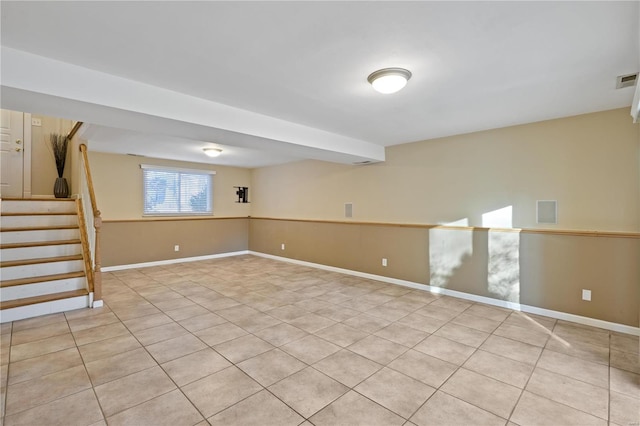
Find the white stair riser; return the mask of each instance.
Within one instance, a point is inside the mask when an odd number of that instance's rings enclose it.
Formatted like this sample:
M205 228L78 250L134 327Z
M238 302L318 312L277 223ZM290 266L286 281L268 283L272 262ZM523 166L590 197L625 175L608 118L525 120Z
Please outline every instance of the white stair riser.
M4 213L17 213L40 212L61 212L76 213L76 205L74 201L58 201L51 199L53 200L41 201L19 200L3 200L0 205L0 210Z
M70 261L65 261L41 263L28 265L14 266L0 268L0 280L11 280L16 279L37 277L41 276L57 274L69 273L73 272L84 271L84 265L82 260L74 260Z
M83 276L82 278L75 278L38 283L7 287L0 289L0 300L5 301L20 299L30 297L56 293L83 289L87 289L86 280Z
M3 323L50 314L89 307L89 296L80 296L71 298L20 307L0 311L0 323Z
M18 243L49 241L79 239L79 229L53 229L51 230L25 231L3 231L0 237L3 244Z
M80 244L64 244L62 245L54 245L30 247L3 249L0 250L0 259L3 261L10 261L31 259L53 257L68 256L80 254L83 252Z
M0 219L0 226L5 228L12 227L29 227L52 226L61 226L78 225L77 215L73 214L67 215L41 215L19 216L2 216Z

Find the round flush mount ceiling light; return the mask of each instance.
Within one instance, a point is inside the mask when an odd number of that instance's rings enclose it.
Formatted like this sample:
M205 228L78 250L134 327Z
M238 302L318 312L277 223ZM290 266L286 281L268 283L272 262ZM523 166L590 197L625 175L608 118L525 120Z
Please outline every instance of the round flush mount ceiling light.
M389 94L394 93L400 90L405 86L412 75L410 71L402 68L384 68L376 71L370 74L367 79L374 89L379 92L385 94Z
M222 152L222 150L221 149L213 148L203 148L204 153L208 156L211 157L218 157Z

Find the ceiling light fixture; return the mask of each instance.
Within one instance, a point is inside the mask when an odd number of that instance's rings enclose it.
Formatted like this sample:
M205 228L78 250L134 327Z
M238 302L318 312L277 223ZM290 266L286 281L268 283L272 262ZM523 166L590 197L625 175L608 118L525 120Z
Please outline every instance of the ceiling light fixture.
M203 148L204 153L208 156L211 157L218 157L222 152L222 150L221 149L213 148Z
M412 75L410 71L402 68L384 68L376 71L370 74L367 79L368 81L376 91L385 94L389 94L394 93L400 90L405 86Z

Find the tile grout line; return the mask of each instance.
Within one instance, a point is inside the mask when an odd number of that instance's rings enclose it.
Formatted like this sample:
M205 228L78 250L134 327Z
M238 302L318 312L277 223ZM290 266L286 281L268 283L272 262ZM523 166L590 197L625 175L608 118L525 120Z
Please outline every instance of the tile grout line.
M373 333L369 333L369 335L373 335ZM343 320L342 322L346 321L347 320ZM508 339L510 338L506 337L504 337ZM477 350L479 348L476 348L476 352ZM420 309L419 307L418 310ZM544 351L544 346L543 349ZM538 360L540 357L539 355L539 357ZM313 334L312 332L311 334ZM432 332L431 334L433 334ZM415 311L414 310L414 312L415 312ZM362 312L361 311L361 313L362 313ZM365 313L366 313L366 312L365 311ZM396 321L397 323L397 320ZM451 321L451 320L450 319L450 321ZM503 321L504 323L504 320ZM446 324L446 323L445 322L445 324ZM444 324L443 323L443 325L444 325ZM435 332L434 331L434 333L435 333ZM414 346L415 346L415 345L414 344ZM344 349L344 348L343 347L343 349ZM541 353L542 355L542 352ZM535 367L534 366L534 368L535 368Z
M107 418L101 403L95 390L95 387L92 380L87 368L84 358L81 353L74 334L70 331L75 345L76 351L77 349L79 355L82 362L83 367L88 379L91 386L91 390L100 410L102 416L102 420L106 423ZM68 326L68 319L65 312L65 316L64 314Z
M257 384L263 388L261 389L267 391L271 394L284 404L295 412L299 414L303 419L308 420L300 413L299 413L275 395L266 387L260 383L258 382L250 376L235 363L217 351L211 346L207 344L203 341L197 336L196 336L189 330L184 329L188 332L193 335L205 344L207 348L209 348L222 357L231 364L231 366L235 367L236 368L253 381L257 383ZM208 419L193 402L189 399L187 395L184 394L181 387L177 385L169 375L167 374L172 381L180 391L185 397L188 400L208 423ZM260 392L262 391L258 391L238 401L237 401L233 404L213 414L209 418L214 416L234 406L243 401ZM223 370L219 370L219 371L198 379L185 385L185 386L189 384L194 383L205 378L224 370L223 368ZM245 331L250 335L255 337L257 338L261 338L250 332L248 330L242 329ZM154 304L139 293L136 290L132 289L133 290L150 303ZM254 356L243 360L241 362L254 358L262 354L258 354ZM235 340L245 336L238 336L240 337L223 342L219 343L221 344L226 342ZM215 312L211 311L205 307L201 305L198 304L200 306L208 310L208 311L217 315ZM280 348L274 345L274 349L270 349L269 351ZM234 323L230 321L223 317L226 321L232 324L234 324ZM180 357L175 359L183 358L182 357L190 355L191 354L187 354ZM142 346L142 347L146 349L146 348L142 343L138 341ZM160 310L165 314L167 314L161 308ZM158 366L164 370L161 365L158 364ZM248 306L246 305L241 303L241 306ZM277 382L284 380L286 377L282 379ZM311 366L305 363L309 368ZM137 339L134 334L133 337ZM177 321L173 321L179 324L180 325ZM288 342L284 344L291 343L289 342ZM271 385L278 383L276 382ZM197 304L197 302L193 302L195 303ZM305 337L301 337L301 339L303 338ZM154 357L154 361L156 361ZM333 401L329 402L332 403ZM152 356L151 353L150 356ZM268 328L270 327L265 327ZM169 340L171 339L166 339ZM165 373L166 375L166 370Z
M431 335L432 335L441 328L450 323L456 318L461 315L471 307L475 305L477 303L470 303L469 305L465 307L466 308L459 312L458 311L457 315L452 318L448 320L439 327L432 333L428 334ZM403 318L404 318L412 313L416 312L418 310L422 309L422 307L412 311L408 312L407 314L397 319L390 324L392 324L396 323ZM437 298L432 300L428 303L424 305L427 306L431 304L433 302L441 298ZM364 379L360 382L358 384L362 382L378 372L380 369L378 370L370 375L370 376ZM337 323L342 324L352 318L348 318ZM479 345L474 351L467 359L471 357L479 348ZM356 309L360 314L367 314L367 310L363 312ZM462 367L462 365L461 365L448 377L451 377L458 369ZM325 374L324 373L318 370L311 365L308 366L312 367L315 370L323 374ZM339 350L348 350L347 347L341 347L340 345L341 349ZM259 336L255 336L255 334L251 332L248 333L252 335L255 337L260 338ZM404 375L404 373L399 372L390 367L387 367L392 369L392 370ZM253 357L248 358L248 359L252 359L262 354L258 354ZM343 301L342 303L334 304L332 305L342 306ZM374 334L372 333L368 333L368 336L364 337L363 339ZM387 303L392 300L390 300L386 302L379 305L377 306L385 305L383 304ZM505 321L508 316L499 323L501 324ZM417 344L407 350L410 350L418 344L421 342L418 342ZM242 306L249 306L243 303L242 303ZM402 354L397 356L396 359L401 356L402 356ZM288 322L284 321L282 322L288 324ZM286 377L280 380L279 381L286 379ZM382 368L386 367L387 366L383 365ZM442 383L441 386L447 381L445 380L446 381ZM347 300L351 300L354 298L351 298ZM469 328L463 325L461 326L464 327ZM353 343L352 344L358 343L357 342L357 341ZM140 296L144 298L144 296L140 295ZM476 331L481 331L482 333L482 330L478 330ZM490 333L486 333L490 335L492 334ZM328 355L326 358L332 355ZM356 391L352 388L350 388L350 389ZM386 409L388 408L381 406ZM275 318L279 320L281 319L277 318ZM428 336L424 338L427 339L425 338L430 337ZM359 341L362 340L362 339L357 340ZM350 352L355 353L353 352L349 350ZM460 326L462 325L456 324ZM264 329L268 328L270 327L267 327ZM151 303L153 302L148 301ZM349 309L348 307L345 308ZM403 352L406 353L407 351ZM330 379L334 380L333 378ZM439 305L438 308L440 308ZM344 324L345 326L347 325L345 324ZM367 293L362 293L365 294ZM476 329L471 329L474 330ZM256 330L259 331L261 330ZM362 331L364 330L359 330ZM320 336L315 336L318 337ZM236 339L231 339L234 340ZM394 343L396 342L391 342ZM274 347L277 348L279 347ZM317 361L318 362L321 360ZM436 389L437 390L440 388ZM481 407L476 407L479 408ZM369 293L371 293L370 291ZM466 303L465 301L464 303ZM285 306L287 306L286 304ZM265 311L264 313L266 313ZM246 329L245 331L247 331ZM312 332L311 334L313 334ZM238 338L240 338L239 336ZM304 338L303 336L302 338ZM448 338L447 340L449 340ZM289 341L288 343L290 343ZM358 353L357 355L359 355ZM245 361L244 359L243 361ZM288 375L287 377L289 377ZM378 405L380 405L379 403ZM471 405L473 405L472 403ZM319 409L318 411L320 411ZM164 314L164 311L163 312ZM488 336L487 337L488 339ZM426 404L426 401L425 402Z
M526 382L523 386L519 396L511 411L507 420L510 421L523 395L531 379L544 352L546 345L550 338L550 334L549 334L546 341L544 346L542 346L541 350L533 367ZM555 329L555 324L554 327Z
M311 417L321 411L325 408L344 396L347 392L353 391L359 395L374 403L379 406L388 411L396 413L392 410L377 402L372 400L354 389L361 383L367 380L385 368L389 368L396 372L397 370L387 366L392 362L398 358L402 356L410 350L416 350L415 347L431 336L435 335L435 333L448 324L455 324L461 327L470 328L468 329L476 331L485 332L482 330L478 330L474 328L467 326L463 324L458 324L454 322L456 318L466 313L470 315L476 315L474 314L470 314L467 312L471 307L476 305L480 306L484 306L486 305L476 302L472 302L461 311L457 312L455 316L447 320L437 328L431 333L425 333L428 334L424 338L414 345L410 346L402 344L397 343L385 338L386 337L376 336L376 332L381 330L394 324L400 325L404 325L406 327L412 328L412 327L399 323L399 321L408 316L415 313L425 307L430 305L434 302L440 298L436 298L438 299L431 300L424 305L418 308L411 310L401 317L394 320L392 322L377 330L372 332L367 330L355 327L351 327L357 330L366 334L366 336L353 342L349 345L345 347L338 345L340 351L345 350L351 353L355 353L357 356L363 356L354 352L349 347L357 343L362 340L372 336L374 336L399 345L409 349L407 349L392 360L385 364L380 364L373 360L371 360L381 366L381 368L377 370L353 386L347 386L348 390L346 392L330 402L325 406L324 406L308 417ZM151 300L147 299L147 296L151 296L162 293L165 291L168 291L176 293L193 303L193 304L201 307L208 312L218 315L217 311L213 311L190 298L189 295L186 295L180 292L180 290L173 287L172 286L180 284L180 282L170 283L165 284L161 282L163 276L157 275L155 276L143 274L147 276L150 279L156 282L158 287L162 287L163 291L161 291L150 293L144 296L138 290L143 290L149 286L145 285L138 287L133 285L133 287L127 282L114 275L115 278L124 286L128 289L133 292L144 301L160 311L163 315L168 316L171 320L168 324L176 324L186 331L186 335L191 335L197 339L209 349L213 351L224 359L228 361L233 366L240 370L244 375L248 377L255 382L259 384L262 389L268 392L280 401L286 406L290 408L295 412L297 412L283 401L272 393L269 389L258 382L240 368L238 364L247 360L252 359L263 354L258 354L241 361L237 364L230 361L225 356L218 352L211 346L207 344L192 331L186 328L178 321L168 315L166 310L160 308L154 303L160 303L166 301L172 300L173 299L160 300L156 300L156 302L152 302ZM383 287L377 287L357 286L358 282L353 283L349 282L350 283L340 283L340 285L355 289L360 288L367 291L363 293L356 292L355 290L349 294L349 298L343 301L338 303L334 302L323 302L330 304L332 308L350 309L359 312L356 316L341 320L336 322L336 324L342 324L345 326L350 327L350 326L344 323L352 318L354 318L363 315L367 315L371 316L370 311L384 305L397 301L402 296L413 292L409 291L401 295L393 294L388 295L394 297L371 308L366 311L362 311L359 309L354 309L342 304L344 303L355 300L368 294L372 294L380 291ZM278 309L278 307L271 307L273 308L263 310L254 306L251 301L245 302L233 298L239 295L231 289L236 286L229 287L229 291L227 291L225 286L225 291L228 295L223 294L225 293L220 293L215 290L213 290L214 286L210 284L211 286L189 279L185 278L186 281L193 283L201 287L217 294L224 298L232 299L240 304L237 306L246 306L256 310L262 314L264 314L276 319L281 322L278 324L285 324L298 328L292 325L289 321L284 320L284 321L279 318L271 316L268 312L271 310ZM475 354L480 350L482 345L490 336L494 335L495 330L505 323L510 316L515 311L509 310L510 314L501 321L500 321L498 326L491 332L487 333L488 335L483 341L483 343L480 343L468 357L447 377L439 387L435 388L434 393L421 404L416 411L411 414L410 418L428 402L428 401L436 392L441 391L440 389L456 372L463 368L467 361ZM537 368L543 368L538 366L540 361L545 350L556 352L546 348L547 345L550 340L550 336L554 333L551 331L548 335L544 345L543 345L531 372L523 388L521 388L520 394L515 404L510 413L509 418L511 418L521 399L532 376ZM113 314L124 327L128 331L129 335L133 337L145 350L148 355L154 360L155 366L159 366L166 376L167 375L174 385L178 389L182 392L182 395L190 401L182 391L181 387L177 385L173 379L167 373L164 369L155 358L151 355L147 349L138 339L129 328L124 323L115 312L116 311L111 310ZM288 341L278 346L274 345L270 342L266 341L274 347L274 348L268 350L271 351L277 349L287 353L288 356L293 356L280 348L286 345L297 341L309 336L313 336L327 342L333 344L333 343L315 334L323 329L315 331L312 333L302 330L306 334L299 338ZM280 286L271 282L265 282L265 285L269 284L281 288L277 291L284 291L289 292L294 294L298 294L298 292L317 285L321 285L316 282L312 284L304 286L295 286L295 288L291 286ZM611 384L611 350L609 349L608 365L607 364L608 372L608 380L609 386L607 390L608 392L608 419L611 415ZM81 358L85 372L89 378L90 383L101 410L103 418L105 421L104 411L102 411L102 407L97 399L97 395L95 393L95 388L92 381L87 369L85 360L81 353L80 354ZM73 339L75 348L79 352L79 347L76 340L75 335L70 329L69 320L65 314L66 325L69 329L71 335ZM228 409L243 401L261 391L261 390L236 402L221 410L217 413L213 415L215 415ZM276 275L275 280L286 280L291 277L297 274L294 272L290 274L286 274L282 276ZM5 407L8 393L8 382L9 370L11 367L11 360L9 357L9 361L7 367L7 391L5 395ZM268 292L266 295L261 293L260 291L255 291L255 293L264 297L271 300L278 301L283 301L276 298L271 298ZM249 335L259 339L264 340L255 334L263 329L255 330L252 332L243 328L247 333ZM579 411L589 415L594 416L591 414L583 411L554 400L549 400L556 403ZM326 374L316 369L312 364L308 364L302 360L298 360L307 366L306 368L311 367L316 371L326 376ZM198 269L202 274L206 274L210 275L212 273L210 269ZM296 301L290 300L281 306L295 306ZM507 337L503 336L495 335L512 341L520 343L527 344L527 343ZM497 381L503 383L513 386L500 380L485 375L481 373L477 373L483 376ZM301 300L308 300L315 299L322 302L322 299L316 299L317 296L309 297L305 297L305 298ZM11 328L10 349L12 348L13 330L13 322ZM124 411L128 410L132 408L150 401L150 400L139 403L136 405L123 410ZM331 290L318 296L326 294L337 293L339 290ZM611 345L612 333L608 333L609 344L609 348L610 349ZM488 411L466 401L462 400L466 403L476 407L484 411ZM191 352L193 353L183 355L179 357L174 359L175 360L188 356L196 352ZM173 388L172 390L150 399L152 400L173 391ZM184 321L196 317L200 315L193 315L195 316L185 318L180 321ZM331 354L323 358L314 362L314 364L320 362L321 360L331 356ZM234 322L230 321L223 317L221 317L225 319L226 323L235 324ZM109 338L105 339L101 339L94 342L87 343L87 344L94 343L109 339ZM282 379L275 383L284 380L294 374L295 372ZM376 318L387 320L387 318L372 315ZM191 274L173 274L186 277ZM559 325L558 321L555 321L554 325L554 329ZM575 379L570 376L565 376L581 382L586 383L579 379ZM233 281L231 280L221 285L231 284ZM131 319L142 318L151 314L147 314L140 317L133 318ZM492 318L488 318L479 315L478 317L483 318L489 320ZM556 373L552 371L552 373L557 374L564 377L564 374L560 373ZM199 413L206 419L202 414L198 408L194 406ZM444 306L437 306L443 309L449 309ZM405 310L400 308L390 307L392 309ZM520 328L518 325L511 324L512 326ZM398 373L405 376L407 375L399 371ZM447 340L452 340L445 337L439 336ZM241 337L238 337L233 339L228 340L226 341L231 341ZM160 268L165 270L169 270L171 268ZM414 380L417 380L411 376L407 376ZM151 283L150 286L155 286L155 283ZM315 311L307 311L314 314L315 314ZM166 324L161 324L156 327L160 327ZM501 356L503 355L497 354L492 354L497 356ZM423 332L425 331L415 329L414 330ZM6 408L3 417L6 416ZM125 299L124 294L122 297L123 301ZM171 338L160 341L171 340ZM405 418L403 416L398 414L401 418ZM328 283L331 280L324 280ZM97 327L102 326L102 324L95 326ZM295 280L301 282L305 280L303 280ZM329 376L328 376L332 380L336 380ZM229 270L234 268L225 268ZM223 310L227 308L223 308L218 310ZM571 356L572 355L564 354L563 355ZM264 329L270 328L271 327L265 327ZM59 352L60 351L55 351L51 353ZM155 327L150 327L147 329L154 328ZM366 355L365 358L370 359ZM425 383L423 382L418 380L420 383ZM330 320L334 321L333 319L329 318ZM455 339L451 341L456 342ZM201 315L207 315L206 313ZM93 326L88 328L94 328ZM432 355L426 354L424 354L430 356ZM32 359L33 357L26 359ZM437 357L433 358L441 359ZM139 371L145 371L145 369ZM130 374L136 374L135 372ZM547 399L549 398L543 397L541 397ZM210 375L204 376L209 377ZM294 355L293 357L297 359ZM442 361L449 362L444 360ZM380 292L384 294L386 293ZM273 326L277 326L277 324ZM194 330L197 332L198 330ZM201 380L201 378L197 380ZM49 403L53 401L49 401ZM543 370L547 371L546 369ZM301 417L305 418L304 416Z
M184 397L189 402L205 421L207 421L207 418L204 414L191 400L184 392L182 389L175 381L166 371L158 361L153 356L147 349L147 348L129 328L120 320L123 325L128 330L130 334L141 346L150 357L169 379L173 383L176 388L169 391L160 395L155 396L149 400L141 402L141 403L131 407L129 407L117 413L112 414L115 415L121 413L130 409L148 402L159 397L167 394L177 389ZM215 351L217 353L222 357L229 362L222 354L220 354L204 342L197 336L192 333L176 321L171 318L172 322L177 324L181 327L188 333L195 337L203 343L208 348ZM139 293L134 289L129 286L125 281L123 283L146 301L151 304L158 309L155 305ZM158 342L156 342L153 344L171 340L171 338ZM160 309L161 312L166 315L165 312ZM187 356L191 354L186 354L183 356ZM162 326L166 324L162 324L158 326ZM105 422L107 417L105 415ZM114 313L118 318L118 315ZM153 326L148 328L154 328ZM188 384L193 383L192 381ZM179 357L175 359L182 358ZM170 360L166 362L173 361ZM149 368L154 368L153 366ZM136 374L135 372L131 374ZM204 377L209 377L208 375Z
M3 404L2 419L2 425L6 417L6 411L8 399L9 391L9 378L11 367L11 359L13 332L13 322L11 322L9 333L9 355L7 363L7 372L5 390L4 394L3 399L0 403Z
M464 363L476 353L479 349L479 348L489 336L487 336L480 345L478 345L465 361L456 367L456 368L438 387L431 386L435 388L434 393L428 398L413 412L409 419L413 417L423 406L427 404L430 399L439 391L444 393L454 398L458 399L483 411L488 412L499 417L501 417L497 415L468 401L463 400L440 389L448 382L448 380L452 377L463 367ZM466 311L472 306L475 305L475 301L468 306L457 315L449 320L443 324L432 333L420 342L418 344L425 340L430 336L435 335L436 332ZM456 365L450 362L448 362L451 364ZM433 357L437 359L441 358ZM505 321L503 320L501 324ZM418 345L416 344L414 347Z
M598 419L600 419L608 422L608 419L604 419L596 415L585 411L579 408L574 407L567 404L563 402L557 401L542 395L529 391L527 391L538 397L569 408ZM535 371L536 368L539 368L543 370L548 371L542 367L538 367L537 363L538 364L541 357L545 350L550 350L546 348L546 344L541 353L534 369L527 382L527 386L531 377ZM585 382L575 378L551 371L552 374L555 374L588 384L596 387L600 386L593 385L587 382ZM608 397L607 401L610 401L611 392L610 388L607 389ZM548 343L553 333L553 332L548 336L550 336L547 342ZM524 386L522 394L526 389L526 385ZM610 404L608 407L608 414L610 409ZM609 372L611 367L608 367ZM515 411L515 405L514 408Z

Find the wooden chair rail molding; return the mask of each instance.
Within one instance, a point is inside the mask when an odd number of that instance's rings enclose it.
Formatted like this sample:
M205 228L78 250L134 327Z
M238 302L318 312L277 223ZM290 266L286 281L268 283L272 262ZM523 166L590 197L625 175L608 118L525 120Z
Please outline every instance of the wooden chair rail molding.
M102 294L101 257L101 230L102 222L101 213L98 208L89 163L87 152L87 146L81 143L79 148L81 152L83 161L83 168L86 180L94 218L93 217L93 222L95 233L94 264L93 275L93 281L94 301L98 301L102 300ZM74 128L77 133L78 124L83 124L79 121ZM72 129L72 131L75 136L75 132Z
M103 223L121 223L144 222L152 222L175 221L187 221L210 220L228 220L247 219L251 218L248 216L218 217L210 216L195 216L191 217L179 216L168 216L166 217L150 217L131 219L107 219L103 220Z
M411 228L432 229L458 230L465 231L486 231L510 233L521 233L570 236L595 237L622 238L640 239L640 233L630 232L589 231L585 230L565 230L518 228L500 228L478 227L452 226L445 225L425 224L396 223L378 222L337 221L327 220L301 219L274 218L268 217L249 217L253 220L265 220L315 223L338 224L374 226L399 227Z

